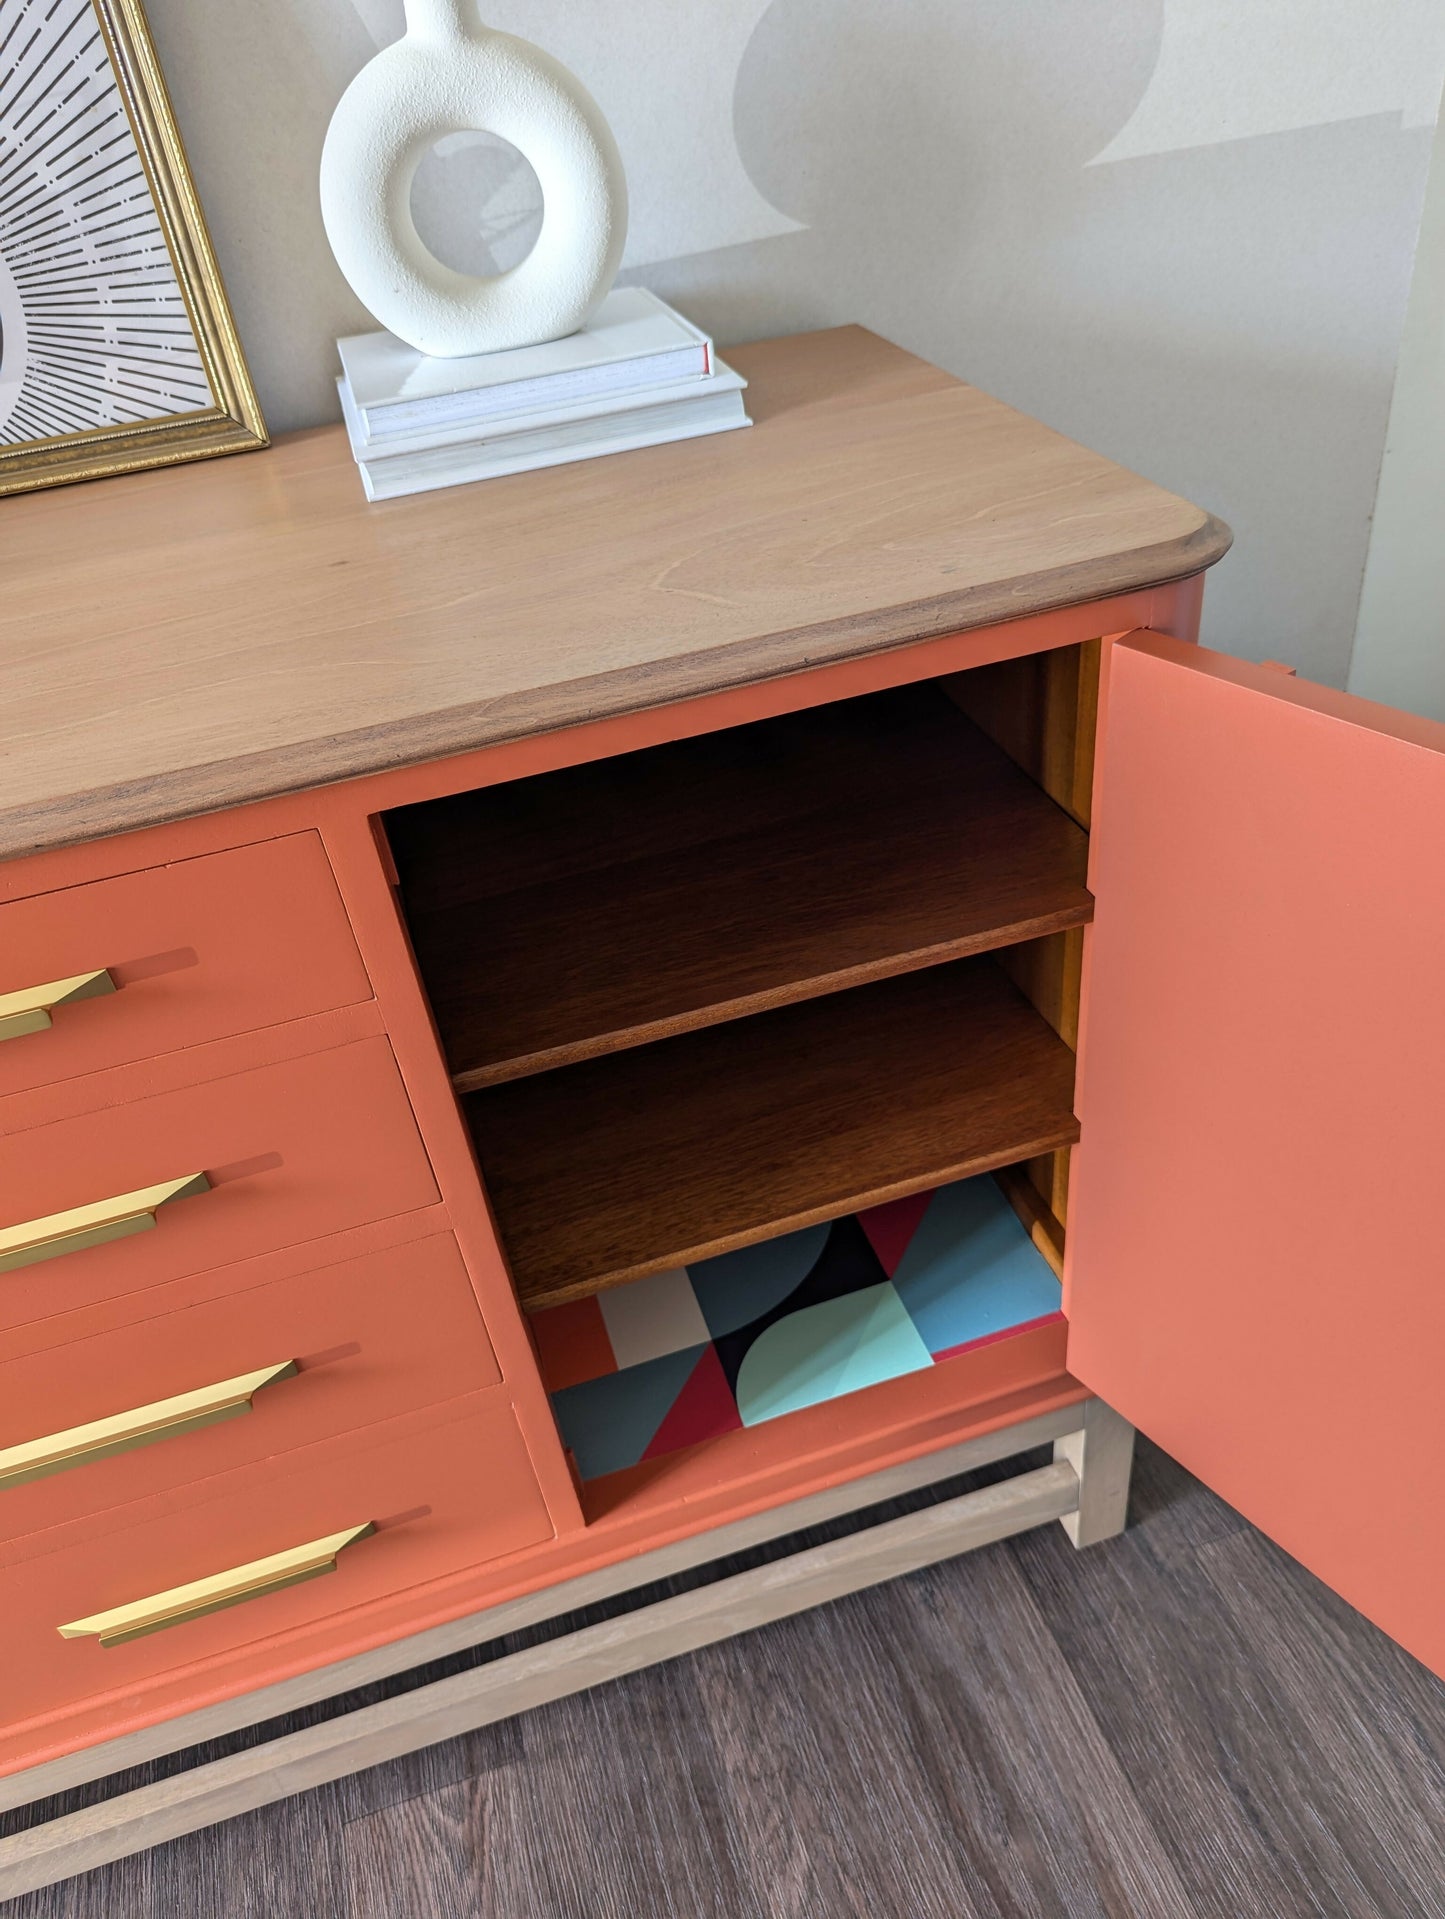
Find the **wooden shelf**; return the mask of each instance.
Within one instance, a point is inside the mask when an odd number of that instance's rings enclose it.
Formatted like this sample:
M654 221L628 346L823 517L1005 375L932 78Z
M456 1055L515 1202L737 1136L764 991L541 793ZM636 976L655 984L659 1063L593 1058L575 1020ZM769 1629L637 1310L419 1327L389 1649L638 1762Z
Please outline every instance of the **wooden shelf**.
M934 686L924 684L401 811L388 818L412 938L458 1090L465 1092L1087 922L1086 834Z
M472 1093L463 1101L523 1306L536 1310L883 1201L1050 1151L1078 1139L1072 1109L1075 1057L992 961L976 957Z

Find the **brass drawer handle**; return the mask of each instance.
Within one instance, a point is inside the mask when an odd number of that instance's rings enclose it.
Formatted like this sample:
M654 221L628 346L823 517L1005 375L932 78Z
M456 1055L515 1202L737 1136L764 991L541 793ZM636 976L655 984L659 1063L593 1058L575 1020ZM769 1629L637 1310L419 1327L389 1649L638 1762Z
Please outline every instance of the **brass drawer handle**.
M0 1449L0 1487L18 1485L157 1441L195 1431L250 1411L254 1395L263 1388L297 1374L296 1361L290 1360L5 1449Z
M158 1209L167 1202L211 1189L209 1180L203 1171L0 1230L0 1272L12 1270L153 1228Z
M187 1620L198 1618L267 1593L278 1591L335 1570L337 1557L343 1549L375 1532L375 1523L368 1521L299 1546L56 1628L66 1639L97 1638L102 1646L118 1645Z
M6 994L0 994L0 1041L48 1029L52 1024L51 1014L59 1006L116 992L115 982L107 969L100 969L64 979Z

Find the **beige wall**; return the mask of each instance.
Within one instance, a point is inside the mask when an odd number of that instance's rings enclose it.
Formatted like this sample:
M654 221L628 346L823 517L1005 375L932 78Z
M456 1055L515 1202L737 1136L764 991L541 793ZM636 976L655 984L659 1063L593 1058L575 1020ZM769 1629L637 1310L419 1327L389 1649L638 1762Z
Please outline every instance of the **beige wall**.
M1436 136L1425 210L1400 354L1348 687L1361 695L1445 721L1445 123L1443 119Z
M857 319L1212 508L1235 526L1238 544L1212 582L1206 638L1232 652L1291 659L1313 678L1344 681L1445 58L1445 9L1427 0L986 0L492 0L488 22L547 44L582 76L611 118L629 168L634 218L625 275L653 286L727 341ZM330 109L354 70L403 25L397 0L152 0L148 7L262 399L276 429L335 417L333 338L370 325L330 261L316 205L316 167ZM428 169L430 231L458 261L501 257L526 225L528 180L493 150L463 139Z

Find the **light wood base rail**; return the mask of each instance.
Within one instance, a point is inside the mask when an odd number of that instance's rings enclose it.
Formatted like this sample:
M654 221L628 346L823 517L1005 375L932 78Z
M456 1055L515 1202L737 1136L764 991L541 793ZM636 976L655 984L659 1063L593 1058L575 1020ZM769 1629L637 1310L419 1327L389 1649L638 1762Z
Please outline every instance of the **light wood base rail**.
M1096 1517L1087 1476L1101 1454L1116 1469L1129 1429L1097 1401L1065 1409L714 1532L390 1647L389 1665L372 1655L329 1669L329 1692L471 1645L664 1577L1053 1440L1060 1455L1077 1436L1085 1480L1068 1457L992 1485L648 1606L52 1820L0 1842L0 1898L11 1898L285 1797L1026 1530L1089 1512L1088 1540L1104 1537L1105 1510L1124 1522L1113 1482ZM12 1806L70 1783L58 1762L8 1782ZM276 1687L242 1702L232 1724L255 1723L271 1715L261 1704L284 1690ZM149 1752L176 1750L181 1724L198 1737L192 1717L155 1730ZM110 1754L114 1765L135 1763L141 1755L131 1742L117 1741ZM1107 1427L1114 1443L1094 1449L1092 1431Z

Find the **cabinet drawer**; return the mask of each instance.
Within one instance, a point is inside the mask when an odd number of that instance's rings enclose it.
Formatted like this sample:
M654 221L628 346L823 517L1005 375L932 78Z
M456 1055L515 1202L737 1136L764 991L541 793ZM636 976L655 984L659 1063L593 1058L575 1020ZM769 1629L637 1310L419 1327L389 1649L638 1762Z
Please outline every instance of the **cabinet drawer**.
M123 1690L133 1702L148 1682L241 1648L255 1649L246 1683L263 1685L271 1675L274 1643L289 1632L550 1538L552 1528L509 1402L495 1390L312 1449L208 1483L188 1497L153 1498L114 1517L120 1524L78 1523L0 1550L0 1610L7 1636L4 1718L14 1728ZM102 1644L97 1636L62 1637L60 1628L272 1557L371 1522L378 1530L338 1553L334 1572L279 1589L258 1590L245 1600L118 1644Z
M0 1097L371 998L371 990L320 837L308 832L0 905ZM30 1002L57 998L37 990L97 974L102 976L54 1006L48 1027Z
M146 1313L155 1296L136 1295L136 1319L80 1338L69 1320L66 1343L0 1362L0 1538L15 1538L173 1486L204 1478L498 1383L501 1378L459 1250L447 1232L238 1290L224 1290L227 1275L206 1275L215 1295L177 1310ZM261 1386L253 1382L290 1364L300 1369Z
M0 1326L13 1325L327 1235L437 1202L437 1190L389 1044L379 1036L23 1130L0 1141L0 1230L0 1262L46 1256L0 1274ZM71 1250L55 1217L84 1207L112 1219L123 1210L116 1198L205 1173L211 1188L160 1206L152 1229Z

